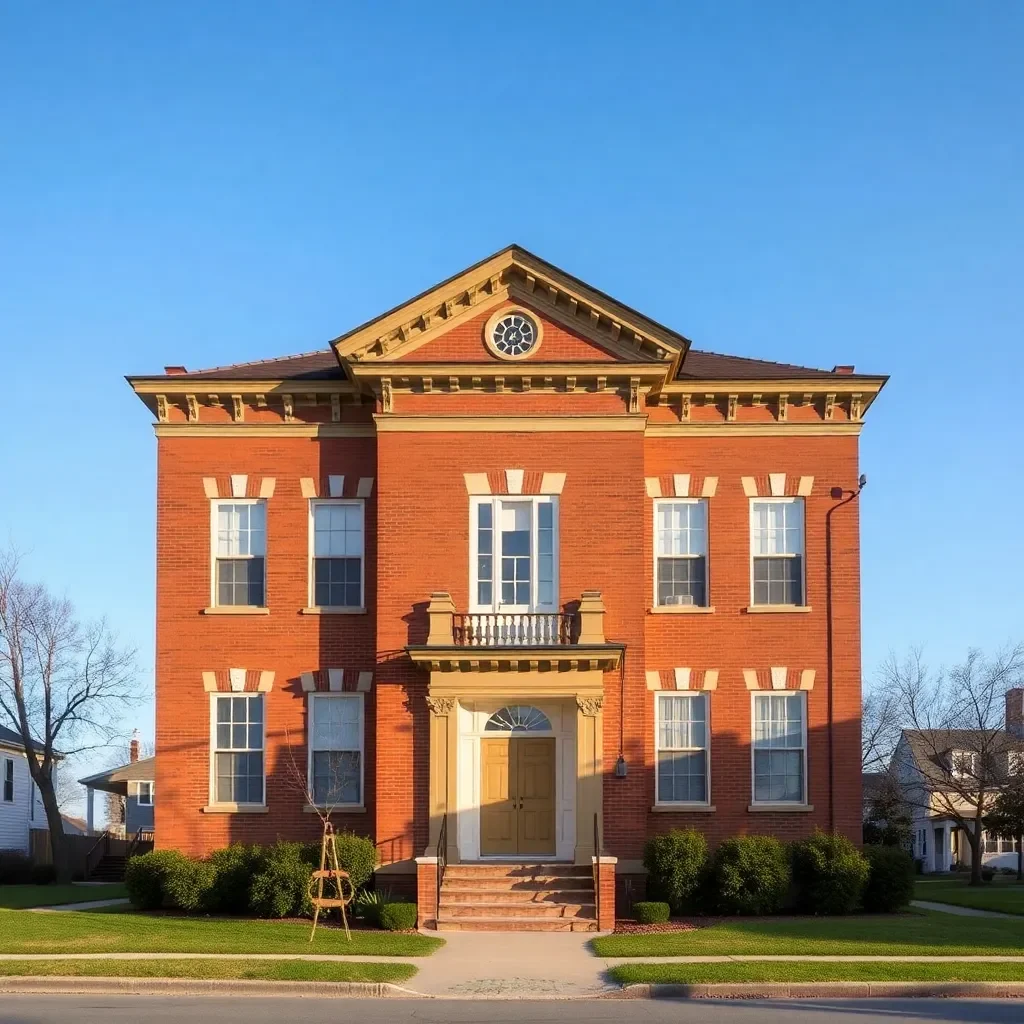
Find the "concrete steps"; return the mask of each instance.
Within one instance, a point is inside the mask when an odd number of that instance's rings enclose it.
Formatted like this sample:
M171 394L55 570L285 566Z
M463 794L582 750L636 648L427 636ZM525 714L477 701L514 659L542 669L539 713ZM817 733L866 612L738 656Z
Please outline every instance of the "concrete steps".
M593 931L597 929L595 896L591 869L585 866L551 863L523 864L478 863L448 866L443 877L437 927L442 931Z

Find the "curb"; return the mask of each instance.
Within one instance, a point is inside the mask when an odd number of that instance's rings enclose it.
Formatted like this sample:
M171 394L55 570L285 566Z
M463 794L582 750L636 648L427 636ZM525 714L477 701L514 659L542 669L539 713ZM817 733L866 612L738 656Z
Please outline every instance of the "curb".
M91 995L148 995L272 997L277 996L331 998L425 998L419 993L392 983L346 982L282 982L251 980L227 980L172 978L163 979L120 977L7 976L0 979L0 993L8 994Z
M896 998L979 998L1024 999L1024 981L1018 982L822 982L754 983L654 984L636 984L626 986L617 992L607 994L604 998L633 999L749 999L753 1000L823 998L863 999Z

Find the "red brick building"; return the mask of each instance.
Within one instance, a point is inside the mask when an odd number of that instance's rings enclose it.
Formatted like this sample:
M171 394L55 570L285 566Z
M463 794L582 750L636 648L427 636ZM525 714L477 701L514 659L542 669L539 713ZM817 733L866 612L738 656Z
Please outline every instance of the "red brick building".
M607 917L614 877L640 879L643 839L668 827L697 826L713 844L729 834L770 832L786 839L832 827L860 840L858 438L866 411L886 380L840 366L828 371L698 351L683 337L516 246L512 246L309 354L195 372L179 367L129 381L158 421L156 708L158 845L201 854L230 842L318 837L317 807L330 807L335 823L374 838L388 886L419 891L422 920L435 919L436 875L444 873L441 921L502 923L531 910L470 901L457 883L471 872L495 877L516 863L544 863L537 890L568 893L543 909L567 928L593 918L591 872L603 878L601 917Z

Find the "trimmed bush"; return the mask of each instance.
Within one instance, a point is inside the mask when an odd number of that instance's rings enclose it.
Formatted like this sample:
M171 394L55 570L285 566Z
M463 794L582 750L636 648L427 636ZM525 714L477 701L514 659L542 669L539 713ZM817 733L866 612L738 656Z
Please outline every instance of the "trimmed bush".
M189 913L197 913L207 911L212 903L213 889L216 879L216 871L210 861L183 858L170 864L163 873L162 883L163 907Z
M785 902L790 886L790 865L786 847L773 836L736 836L723 841L714 853L708 880L708 899L721 914L763 915L778 912Z
M405 931L415 929L417 920L417 904L406 902L392 902L383 904L379 912L380 926L386 931Z
M258 917L279 918L311 912L308 897L308 888L313 868L308 859L308 844L280 841L273 846L265 848L257 871L252 877L250 889L249 910Z
M216 875L208 900L208 909L212 912L241 915L249 913L250 891L253 874L257 869L261 856L260 848L240 843L235 843L211 854L208 860Z
M31 869L32 884L37 885L48 885L56 882L56 868L51 864L34 864Z
M358 890L364 887L371 877L377 865L377 851L373 841L350 832L339 832L336 836L336 846L340 868L348 873L353 886ZM312 844L315 851L310 863L318 866L320 843Z
M672 911L678 914L693 909L707 861L707 844L703 834L693 829L675 829L663 834L650 837L644 845L643 862L648 873L647 884L648 894L668 903Z
M654 924L668 922L670 917L670 907L668 903L651 901L642 901L634 904L633 910L635 920L640 924Z
M157 850L143 855L130 858L126 864L125 881L129 899L138 910L153 910L163 907L165 878L168 871L189 860L177 850Z
M859 904L869 873L869 863L849 839L840 834L816 831L813 835L792 845L792 869L796 892L797 909L805 913L823 915L842 915L852 913Z
M0 884L32 884L32 872L33 868L30 858L20 851L16 850L0 850Z
M913 897L915 881L915 862L906 851L894 847L873 845L864 847L864 854L869 866L868 878L863 893L862 900L865 911L875 913L894 913L907 905Z

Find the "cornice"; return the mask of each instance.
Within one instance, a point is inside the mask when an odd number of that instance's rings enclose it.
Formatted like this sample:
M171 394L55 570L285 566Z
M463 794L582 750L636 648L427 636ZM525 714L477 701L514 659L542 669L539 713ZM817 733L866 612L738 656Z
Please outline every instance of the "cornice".
M732 422L724 423L680 422L648 423L645 433L647 437L706 436L814 436L859 435L864 424L859 421L828 421L803 423L783 422L745 423Z
M188 437L192 438L215 437L239 439L270 437L308 437L312 438L343 437L374 437L377 431L372 423L306 423L296 422L264 423L203 423L185 422L163 423L159 422L152 425L157 438L172 437Z
M375 414L374 419L378 433L391 432L480 432L503 433L549 432L643 432L647 423L646 415L625 415L561 416L557 415L511 416L502 415L482 416Z
M254 380L250 379L240 380L227 377L215 379L195 379L187 375L125 378L138 395L223 394L233 393L251 395L286 392L298 395L316 394L355 394L359 389L348 380L285 378Z

